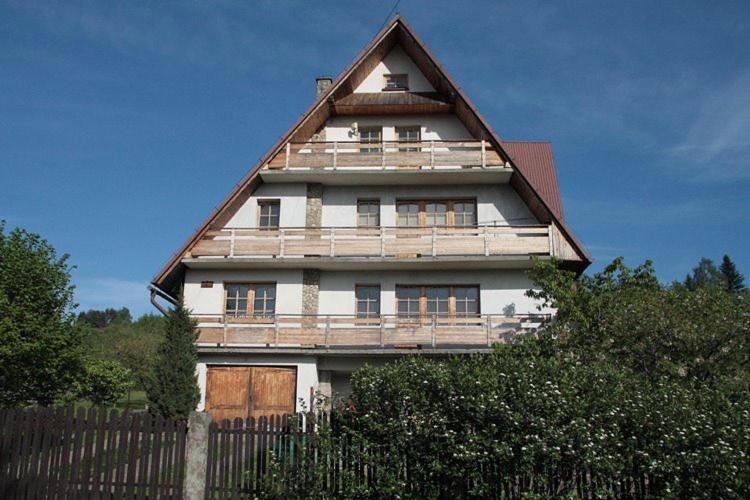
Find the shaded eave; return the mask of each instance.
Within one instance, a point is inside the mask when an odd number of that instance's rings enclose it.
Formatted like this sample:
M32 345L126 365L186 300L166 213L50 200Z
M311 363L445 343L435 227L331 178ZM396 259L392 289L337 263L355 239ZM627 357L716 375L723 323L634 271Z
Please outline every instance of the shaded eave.
M401 16L397 15L371 41L336 79L326 92L317 97L313 103L259 160L180 248L153 279L151 285L167 293L174 293L179 287L183 270L182 257L202 237L212 224L221 219L233 205L248 198L261 182L258 174L261 167L277 154L289 140L306 140L322 126L331 114L335 97L352 93L357 84L351 81L352 75L358 71L363 79L396 43L401 42L404 49L437 90L450 97L455 96L456 114L475 138L490 141L503 159L509 162L514 171L511 183L525 200L536 217L543 221L548 220L554 221L572 244L582 260L574 266L577 272L581 272L593 261L586 250L575 237L563 219L559 218L533 187L505 150L498 135L431 52ZM410 44L405 42L412 42L425 56L420 58Z

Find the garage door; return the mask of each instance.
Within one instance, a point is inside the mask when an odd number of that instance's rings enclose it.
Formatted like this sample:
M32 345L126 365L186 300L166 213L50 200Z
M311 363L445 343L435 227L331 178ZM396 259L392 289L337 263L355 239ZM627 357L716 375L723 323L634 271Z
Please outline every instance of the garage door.
M294 413L296 386L296 368L285 367L249 366L208 366L206 401L206 410L211 412L215 421L227 419L254 417Z

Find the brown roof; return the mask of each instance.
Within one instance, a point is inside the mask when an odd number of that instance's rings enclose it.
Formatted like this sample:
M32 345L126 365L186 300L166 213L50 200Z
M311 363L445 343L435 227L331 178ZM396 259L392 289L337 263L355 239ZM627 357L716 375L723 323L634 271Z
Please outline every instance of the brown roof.
M431 52L415 34L402 17L396 15L374 38L337 78L326 92L321 93L310 107L268 151L247 174L152 280L152 285L171 292L178 284L183 267L180 260L209 229L211 225L220 223L231 209L246 200L260 183L258 172L262 166L279 151L288 140L305 141L322 126L330 115L329 98L335 101L351 93L377 63L398 43L414 61L430 82L441 94L450 96L456 114L475 138L489 140L502 157L507 157L516 171L510 183L527 203L534 214L542 221L554 220L558 223L565 237L569 239L582 259L577 267L580 271L591 262L591 258L561 217L561 208L558 212L550 206L550 200L542 195L527 177L528 169L519 168L505 149L503 142Z
M544 200L552 212L560 219L564 218L555 165L551 144L546 142L510 141L504 140L502 144L504 149L511 157L515 164L523 173L533 187Z

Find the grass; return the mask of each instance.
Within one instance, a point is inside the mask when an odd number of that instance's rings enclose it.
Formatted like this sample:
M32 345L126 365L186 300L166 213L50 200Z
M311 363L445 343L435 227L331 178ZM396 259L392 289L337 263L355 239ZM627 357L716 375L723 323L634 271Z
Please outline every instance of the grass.
M118 401L114 407L123 410L142 410L146 408L147 400L145 390L138 389L138 390L129 391L125 397ZM74 403L74 407L88 409L94 405L88 400L81 400Z

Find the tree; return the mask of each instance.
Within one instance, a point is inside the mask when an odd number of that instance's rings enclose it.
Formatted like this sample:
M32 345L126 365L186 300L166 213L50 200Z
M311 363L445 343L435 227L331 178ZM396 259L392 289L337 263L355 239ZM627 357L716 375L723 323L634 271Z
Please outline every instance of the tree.
M165 324L165 336L158 350L151 373L147 381L146 390L151 411L168 418L186 419L198 404L200 397L196 375L197 353L195 345L198 335L196 325L181 301L168 315Z
M58 256L54 248L38 235L16 228L5 234L4 223L0 223L0 406L14 406L30 404L49 405L70 394L84 369L81 331L74 325L73 287L70 283L70 270L67 254Z
M85 374L79 379L76 395L80 398L88 400L97 406L112 406L124 397L133 384L133 378L132 373L118 362L95 359L87 360Z
M129 323L119 321L115 321L105 328L95 328L85 325L86 334L85 343L88 352L98 359L116 361L120 363L131 372L139 388L145 387L146 380L151 372L155 356L164 334L165 317L147 314L142 316L137 320Z
M128 308L124 307L118 310L113 308L109 308L104 310L98 310L92 309L78 314L77 323L84 324L97 328L105 328L115 323L132 323L132 317Z
M715 287L719 287L723 285L724 279L721 272L717 269L712 260L705 257L703 257L695 268L693 268L692 273L687 275L684 283L687 288L691 290L695 290L698 288Z
M744 284L744 276L740 274L735 265L728 255L724 255L719 269L725 283L726 290L731 293L737 294L746 291L746 288Z
M557 310L556 322L548 330L587 361L606 361L629 368L654 380L666 375L688 381L705 381L750 383L750 304L740 296L727 293L722 286L701 286L692 291L682 283L667 287L659 284L649 261L633 269L625 266L621 257L592 277L585 275L578 279L572 273L562 270L553 262L538 262L530 274L538 289L527 291L528 295Z

